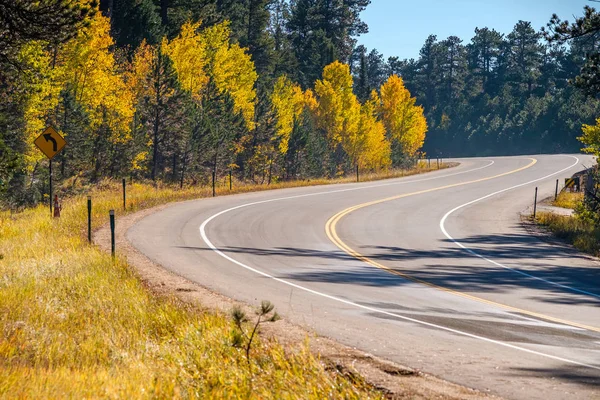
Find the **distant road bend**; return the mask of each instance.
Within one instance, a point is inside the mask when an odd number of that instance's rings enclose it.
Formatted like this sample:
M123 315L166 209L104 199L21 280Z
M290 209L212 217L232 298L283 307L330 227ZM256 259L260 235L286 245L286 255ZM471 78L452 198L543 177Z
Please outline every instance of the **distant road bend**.
M520 222L520 213L532 206L535 187L539 187L539 198L553 196L555 183L594 163L592 157L579 155L540 155L530 156L458 159L460 166L419 176L377 182L298 188L205 199L176 204L140 220L126 235L136 248L166 268L215 291L252 304L268 298L285 317L316 332L384 358L417 368L449 380L509 398L550 399L600 398L600 263L567 247L547 242L529 234Z

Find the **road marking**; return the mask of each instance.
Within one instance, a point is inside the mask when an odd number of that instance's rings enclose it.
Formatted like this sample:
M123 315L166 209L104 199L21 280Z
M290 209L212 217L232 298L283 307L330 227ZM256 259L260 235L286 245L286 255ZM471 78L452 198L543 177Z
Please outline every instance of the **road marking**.
M370 265L406 279L424 285L455 295L486 304L553 322L558 323L596 332L600 332L600 328L586 325L571 321L566 320L496 302L462 292L426 281L386 266L361 254L342 241L337 233L336 228L338 222L347 215L359 209L384 202L425 193L483 181L492 179L521 171L534 165L536 160L532 159L531 163L524 167L498 175L486 178L449 185L411 193L404 194L370 202L357 205L341 211L329 219L326 224L326 233L330 240L338 247L351 256ZM560 171L536 180L507 189L500 191L477 200L478 201L482 200L496 194L541 180L563 172L573 167L579 163L578 158L576 163ZM447 237L472 254L494 263L493 261L481 256L453 240L448 234ZM462 207L453 210L445 216L440 224L442 231L446 234L443 224L448 215ZM462 206L473 204L471 202Z
M520 274L529 278L541 281L550 285L559 287L571 291L598 298L600 298L600 295L586 291L564 285L541 278L519 270L511 268L507 266L492 260L468 248L451 236L447 231L445 227L445 223L448 217L455 212L463 208L499 194L527 185L546 179L563 172L577 165L580 161L577 157L569 156L575 159L575 163L568 167L549 175L501 190L495 192L458 206L446 213L440 221L440 228L444 235L459 247L463 249L470 254L474 256L482 259L494 265L511 271ZM600 329L596 330L600 332Z
M204 221L199 228L201 237L208 247L221 257L245 269L280 283L321 297L368 311L376 313L390 316L417 324L437 329L509 348L531 354L596 370L600 370L600 366L596 366L544 353L481 336L476 335L409 317L399 314L376 308L360 304L334 296L314 290L274 276L236 260L219 250L209 239L206 233L206 226L212 221L220 216L235 210L255 205L272 202L318 195L342 192L386 185L375 185L373 186L339 190L292 196L253 202L240 205L223 210L211 216ZM486 168L492 165L494 161L483 167L465 172L472 172L476 170ZM447 177L447 175L441 177Z

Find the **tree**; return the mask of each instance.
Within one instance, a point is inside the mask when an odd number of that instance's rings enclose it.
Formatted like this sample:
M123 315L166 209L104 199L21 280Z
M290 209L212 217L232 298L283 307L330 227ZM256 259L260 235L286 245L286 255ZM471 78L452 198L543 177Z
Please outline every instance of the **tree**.
M161 24L161 17L154 0L110 0L104 1L100 0L100 10L111 20L111 31L116 44L120 48L127 48L128 52L132 52L144 41L153 45L160 43L160 40L163 35L164 28Z
M279 152L285 156L289 148L289 141L293 130L300 116L303 112L305 107L305 102L304 95L299 85L294 84L287 76L283 75L276 81L271 98L271 102L277 118L276 131Z
M352 84L353 82L348 65L336 61L323 69L323 78L315 83L315 91L318 97L317 121L319 126L326 134L331 148L336 149L340 144L350 157L352 162L357 163L355 145L360 117L360 104L353 92Z
M114 42L110 34L110 24L108 18L97 13L90 23L89 27L78 35L76 39L68 43L60 53L60 78L63 82L62 86L69 90L77 103L81 104L88 117L90 125L91 154L86 155L86 159L94 161L94 174L99 174L104 167L110 167L114 173L114 165L111 165L111 156L119 144L125 144L131 140L131 124L134 112L134 100L131 92L124 81L124 77L117 64L112 49Z
M575 22L571 23L561 20L555 13L552 17L546 28L542 30L543 35L549 42L562 44L571 41L585 49L585 60L581 68L579 75L571 81L588 95L597 97L600 92L600 56L599 52L600 40L600 13L590 6L584 6L584 16L575 18Z
M447 102L456 101L461 94L464 87L464 79L466 71L466 51L461 39L455 36L450 36L439 44L440 66L442 72L443 86L441 93L443 99Z
M291 37L291 41L295 56L299 64L298 74L296 78L303 88L307 88L317 79L325 66L337 60L344 62L349 60L356 41L353 37L368 32L367 25L360 20L360 14L370 2L370 0L292 0L290 4L291 14L287 25Z
M402 79L396 75L392 75L388 79L381 87L380 91L381 95L381 101L380 110L387 132L388 136L392 142L393 160L396 165L404 159L414 157L423 144L425 139L425 134L427 130L427 123L423 113L423 108L419 106L415 105L416 101L404 86Z
M239 141L242 137L247 125L241 112L236 111L235 101L232 96L228 93L219 89L216 84L211 78L207 86L202 105L203 113L200 144L200 148L207 153L206 155L207 165L210 166L213 194L214 196L218 171L223 165L231 165L236 154L243 149L239 147Z
M382 54L377 51L376 49L372 49L369 53L366 58L367 66L368 88L368 92L364 98L362 98L363 101L367 100L372 90L375 90L380 87L387 77L386 71L386 67L384 59Z
M182 26L179 36L170 41L164 38L161 48L164 54L168 55L172 62L182 89L188 91L194 99L200 101L202 94L204 88L208 82L209 78L205 70L209 62L208 57L207 46L205 38L199 33L200 23L188 23Z
M500 51L500 47L503 39L503 35L492 29L485 27L481 29L477 28L468 49L470 59L472 60L471 69L475 75L481 79L482 85L482 91L489 94L491 90L491 84L494 77L494 69L496 68Z
M600 118L598 118L595 125L590 125L584 124L582 128L583 134L580 138L581 142L585 145L584 151L594 154L600 158Z
M297 61L294 56L289 33L287 29L287 22L290 17L290 8L287 0L275 0L271 3L270 12L270 20L267 28L273 40L273 52L271 53L272 71L272 76L277 76L284 74L291 76L296 73L295 65Z
M422 89L424 93L424 99L423 103L429 108L433 107L437 102L436 90L439 78L442 75L439 64L439 45L437 42L437 37L434 35L430 35L423 46L420 51L420 56L418 64L418 77L417 75L418 84Z
M0 0L0 57L7 61L12 60L19 50L21 46L30 41L41 41L56 44L63 43L76 36L78 31L85 26L96 11L97 2L93 1L85 2L74 0L43 0L39 1L19 0Z
M177 76L170 59L164 52L162 48L154 48L153 50L150 74L147 78L149 90L145 98L142 113L147 125L149 136L148 140L152 149L151 167L150 178L154 181L158 178L166 157L162 154L162 145L169 140L169 136L178 132L178 124L181 120L181 115L173 110L182 110L181 104L182 96Z
M229 43L230 34L229 23L225 22L208 28L203 33L208 61L207 67L210 75L218 89L228 93L233 99L235 111L242 114L249 130L254 128L254 105L256 94L254 87L258 76L250 56L238 45Z
M539 76L539 69L541 65L542 57L542 47L539 42L541 35L533 29L530 22L523 21L519 21L515 26L512 32L507 35L509 53L509 70L513 72L509 75L509 79L516 84L522 86L521 90L526 90L527 96L531 96L534 85Z
M390 143L386 137L386 131L383 123L377 119L377 111L380 101L376 91L373 91L370 99L363 104L361 108L357 145L357 157L359 167L372 170L381 169L385 169L391 165L391 152Z

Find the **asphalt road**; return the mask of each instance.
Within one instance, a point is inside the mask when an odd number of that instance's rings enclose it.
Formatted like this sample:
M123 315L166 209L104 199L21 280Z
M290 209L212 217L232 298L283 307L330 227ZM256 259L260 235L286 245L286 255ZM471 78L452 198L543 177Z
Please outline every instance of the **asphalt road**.
M264 298L273 302L281 315L318 333L363 350L458 383L513 399L554 399L600 398L600 264L564 246L544 242L528 234L521 224L519 214L533 205L534 188L538 185L540 199L553 195L556 178L561 180L593 163L591 156L543 155L531 156L461 159L458 167L423 175L385 181L290 189L204 199L176 204L144 219L130 229L127 236L133 245L162 266L227 296L256 305Z

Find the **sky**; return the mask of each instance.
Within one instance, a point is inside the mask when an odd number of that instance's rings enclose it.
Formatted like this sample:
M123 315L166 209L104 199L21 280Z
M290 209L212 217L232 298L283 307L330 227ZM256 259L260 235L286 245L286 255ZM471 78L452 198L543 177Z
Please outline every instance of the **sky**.
M600 9L600 3L596 4L587 0L419 0L371 0L371 4L362 12L361 19L369 25L369 33L362 35L358 38L358 43L364 45L370 50L375 48L386 57L397 56L401 59L418 58L419 52L429 34L435 34L441 40L453 35L458 36L466 45L473 36L476 27L494 29L504 34L510 33L518 20L531 21L534 28L538 29L547 24L554 12L562 19L573 20L573 16L582 16L584 4Z

